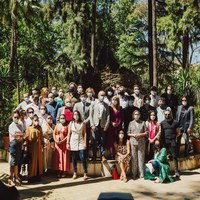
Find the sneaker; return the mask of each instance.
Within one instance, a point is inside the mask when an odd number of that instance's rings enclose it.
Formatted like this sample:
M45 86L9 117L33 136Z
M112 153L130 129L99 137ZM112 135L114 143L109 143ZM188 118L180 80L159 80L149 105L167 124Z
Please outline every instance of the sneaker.
M180 178L180 176L179 172L175 172L175 176L176 178Z
M83 179L85 182L88 178L86 173L84 173Z
M77 173L74 173L72 178L74 181L77 177Z

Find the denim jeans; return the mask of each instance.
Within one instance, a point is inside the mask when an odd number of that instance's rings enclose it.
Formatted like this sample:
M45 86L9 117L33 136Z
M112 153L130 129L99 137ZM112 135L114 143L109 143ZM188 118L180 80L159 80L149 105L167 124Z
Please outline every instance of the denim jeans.
M86 160L84 150L80 150L78 151L72 151L72 153L71 151L72 159L73 170L75 174L77 171L77 164L78 154L82 163L84 173L88 173L87 172Z
M159 167L159 163L156 161L154 161L153 160L152 165L155 171L154 172L156 176L159 176L159 170L160 172ZM150 172L149 168L146 168L146 173L150 173Z
M98 127L97 125L96 130L95 132L92 132L93 148L93 157L96 158L97 153L97 149L98 145L100 147L101 155L102 156L104 156L105 152L105 133L103 129L103 127L102 129L99 125Z

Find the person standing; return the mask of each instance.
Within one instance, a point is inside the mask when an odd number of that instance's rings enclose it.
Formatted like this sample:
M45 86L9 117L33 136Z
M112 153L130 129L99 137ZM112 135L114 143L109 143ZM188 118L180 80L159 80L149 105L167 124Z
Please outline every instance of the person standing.
M118 134L118 132L122 129L122 125L124 120L124 114L121 106L120 105L120 101L119 97L113 96L112 99L110 109L110 124L108 130L106 134L106 148L110 150L111 158L113 158L114 160L115 155L114 148L114 144L116 141Z
M25 110L26 106L30 104L31 102L29 99L29 94L28 93L24 93L23 98L24 96L24 100L16 107L15 111L16 111L19 110L17 111Z
M180 175L178 169L177 151L177 147L176 140L177 138L180 134L180 129L177 121L173 120L172 112L167 110L164 112L165 118L165 120L161 122L161 140L164 146L171 154L174 162L175 174L176 177L180 177Z
M158 88L154 86L153 85L150 89L150 105L155 108L159 107L158 106L158 101L160 97L156 94L158 94Z
M78 98L77 91L76 87L77 87L75 83L74 82L70 82L72 83L69 83L69 86L68 91L65 96L65 98L70 99L71 99L72 106L73 108L74 104L78 102Z
M38 115L39 117L40 110L39 95L40 94L34 94L33 97L33 102L29 104L25 107L26 112L28 108L33 108L34 112L34 114Z
M144 176L144 171L145 153L145 145L146 141L145 139L148 135L148 133L146 127L145 122L140 120L140 114L139 110L135 110L133 113L133 118L134 120L129 123L128 132L127 131L129 138L130 136L131 152L131 164L133 179L136 179L139 175L139 178L143 178Z
M73 113L73 119L69 124L69 134L67 140L67 149L71 151L72 156L72 160L73 168L74 173L72 178L75 179L77 178L77 164L78 154L79 156L83 167L84 175L83 179L86 180L87 178L87 173L86 158L84 152L85 149L86 151L87 145L86 125L82 120L79 111L75 110Z
M54 100L62 106L64 105L64 101L63 98L64 94L63 89L60 88L58 92L58 97L54 98L56 99Z
M193 107L189 105L187 96L183 96L181 99L182 103L182 105L178 106L177 112L176 115L176 120L179 124L180 130L180 135L177 139L177 153L179 157L180 147L180 145L182 136L184 137L185 143L185 152L184 154L185 158L188 154L189 148L189 136L192 132L192 131L194 124L194 109Z
M133 89L134 93L132 95L134 98L134 106L138 108L139 110L141 106L142 107L144 103L143 100L143 96L140 92L140 89L138 85L134 85Z
M29 156L30 154L30 159L28 165L28 183L32 183L36 181L41 181L41 177L43 173L43 165L42 150L44 142L43 139L43 135L41 127L39 124L39 119L37 115L34 115L32 122L33 122L31 126L27 127L26 134L27 134L28 146L27 145Z
M90 109L90 115L89 113L90 119L90 124L92 133L93 147L93 159L96 160L97 149L97 145L100 145L101 155L102 162L106 160L105 155L105 133L108 129L110 121L110 113L108 104L104 102L105 93L104 91L100 91L98 94L98 98L96 101L92 102Z
M68 124L65 118L65 114L61 114L59 118L59 122L55 127L53 134L53 136L55 143L55 167L54 167L58 174L56 175L60 178L61 176L64 177L66 176L66 172L68 172L70 168L70 154L68 150L67 149L66 140L67 142L68 132Z

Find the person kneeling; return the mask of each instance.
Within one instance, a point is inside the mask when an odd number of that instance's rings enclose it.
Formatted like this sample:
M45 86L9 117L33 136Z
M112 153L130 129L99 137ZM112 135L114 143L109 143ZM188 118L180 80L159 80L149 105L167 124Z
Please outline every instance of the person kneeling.
M154 148L155 146L154 159L149 161L146 165L147 169L146 167L144 179L154 179L156 178L155 182L158 183L163 183L164 181L168 181L173 182L172 178L169 175L169 163L167 159L167 152L166 148L161 148L161 146L159 140L156 140L155 143Z

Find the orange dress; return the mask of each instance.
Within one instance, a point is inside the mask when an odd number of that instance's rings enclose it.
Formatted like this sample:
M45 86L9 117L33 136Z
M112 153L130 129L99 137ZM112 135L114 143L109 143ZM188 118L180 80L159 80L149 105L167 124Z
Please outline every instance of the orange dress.
M55 167L54 165L55 170L60 171L66 172L69 171L70 167L70 152L67 150L66 145L66 139L64 142L60 143L60 144L55 141ZM65 126L65 127L60 124L57 124L54 131L55 137L55 139L60 141L64 139L68 134L68 126Z

